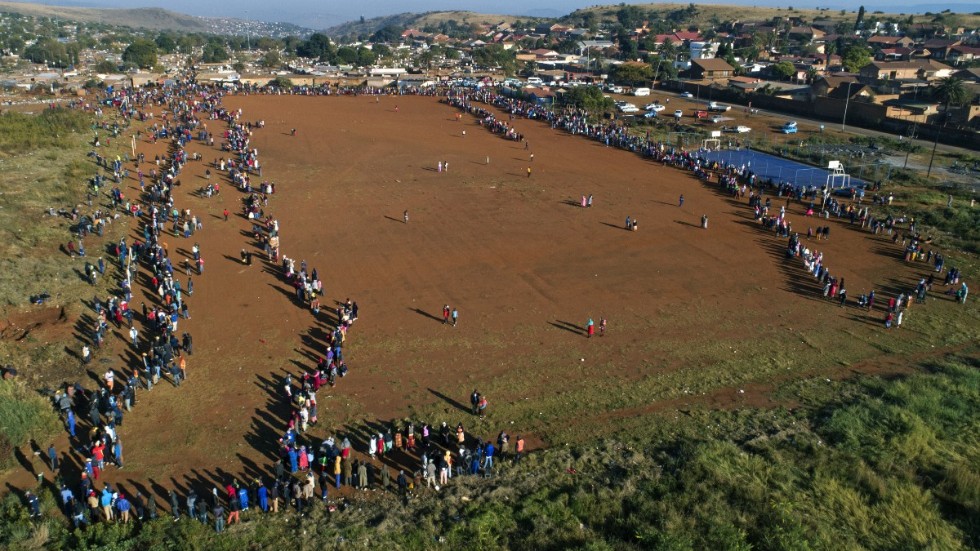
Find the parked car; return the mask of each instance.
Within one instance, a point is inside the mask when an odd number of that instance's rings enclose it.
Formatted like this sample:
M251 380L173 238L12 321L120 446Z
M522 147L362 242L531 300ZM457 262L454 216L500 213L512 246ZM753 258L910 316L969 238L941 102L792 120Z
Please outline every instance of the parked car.
M655 111L650 110L646 112L643 116L648 119L656 118L659 114Z
M685 98L693 98L694 96L692 93L688 92L684 92L680 94L680 97Z
M694 118L700 120L708 117L708 112L705 110L695 110L694 113Z
M751 131L751 128L747 126L741 125L734 127L734 132L741 134L742 133L747 133Z
M708 110L714 112L726 112L730 110L731 106L720 104L716 102L710 102L708 106Z
M785 134L796 134L798 131L797 121L789 121L784 124L781 128L781 132Z
M650 88L642 87L640 88L636 88L633 93L634 96L649 96L651 92Z
M674 111L674 117L678 120L680 120L683 116L683 111L678 109Z
M655 102L645 106L644 109L648 111L660 112L665 110L665 106L661 104Z
M618 107L621 112L628 113L635 113L641 111L635 104L624 102L618 106Z
M723 122L729 118L718 115L715 115L710 118L710 122L717 124Z

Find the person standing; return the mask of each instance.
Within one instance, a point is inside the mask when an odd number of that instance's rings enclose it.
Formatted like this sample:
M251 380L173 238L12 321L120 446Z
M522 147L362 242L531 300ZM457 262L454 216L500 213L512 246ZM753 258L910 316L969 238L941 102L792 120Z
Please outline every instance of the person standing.
M454 307L451 312L452 322L453 327L456 327L458 322L458 310Z
M703 229L707 229L708 227L708 218L706 214L704 214L701 219L701 228Z
M522 436L518 435L515 446L515 454L514 461L515 463L519 462L524 452L525 446L525 442Z
M443 324L448 324L449 322L451 311L449 305L447 305L449 304L445 305L442 312L443 314Z
M678 206L681 207L683 206L684 202L684 196L682 193L679 197L679 202Z
M57 472L59 465L58 459L58 455L53 443L52 442L47 450L47 453L49 460L50 467L53 472Z
M227 208L226 207L223 211L224 221L228 222L229 214L230 214Z
M599 328L599 333L600 337L604 336L606 328L607 322L606 318L601 317L600 319Z
M403 220L405 224L407 224L409 220L409 217L408 210L405 210L403 214Z
M217 533L222 533L224 530L226 522L224 514L225 510L220 502L215 502L213 509L213 514L215 518L215 529Z
M117 437L114 442L113 447L113 451L114 459L116 464L119 469L124 469L123 454L123 446L120 438Z
M594 335L595 327L593 319L591 317L588 319L587 326L587 338L591 338Z
M529 166L526 171L527 173L527 178L530 178L531 176L531 167Z
M69 409L67 415L66 421L68 430L70 437L74 438L76 435L76 418L73 410Z

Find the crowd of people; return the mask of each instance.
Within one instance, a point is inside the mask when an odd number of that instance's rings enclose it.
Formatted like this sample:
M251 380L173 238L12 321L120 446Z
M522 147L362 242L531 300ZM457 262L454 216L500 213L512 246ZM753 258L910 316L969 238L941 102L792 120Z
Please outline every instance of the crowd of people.
M922 247L932 239L917 232L914 219L907 220L890 215L877 219L869 207L860 205L863 195L852 194L850 204L831 194L831 189L799 185L760 178L748 166L707 160L702 149L685 150L629 132L629 128L614 121L594 122L587 111L577 108L549 108L486 88L456 88L449 91L445 100L449 105L475 116L485 128L508 139L524 140L523 135L514 128L514 117L545 121L553 128L595 140L607 146L628 150L675 168L689 171L705 183L715 179L721 192L739 199L749 194L748 203L761 227L787 240L787 259L800 259L804 268L818 280L817 291L844 306L848 305L844 278L831 276L822 252L812 250L793 229L787 211L793 199L806 205L805 218L818 214L825 219L847 220L876 235L884 233L908 246L905 256L907 261L927 261L933 254ZM933 285L931 276L911 289L898 291L883 314L882 323L887 328L900 325L911 296L924 298ZM963 304L969 292L966 282L952 281L947 278L943 285L954 286L947 291ZM831 225L824 223L807 229L806 242L815 237L818 242L830 238ZM872 289L857 298L855 305L871 311L876 290ZM776 212L771 210L774 197L787 202ZM627 217L626 229L636 231L636 218ZM508 120L499 119L495 112L484 105L506 112ZM886 199L876 193L872 203L891 202L891 195ZM708 220L705 214L701 220L701 227L707 230ZM937 261L936 272L943 272L943 265ZM904 231L899 227L907 223Z
M94 522L145 520L158 517L155 495L138 491L130 496L102 480L106 468L124 469L121 429L126 415L138 405L137 395L168 379L175 388L185 382L194 341L189 333L177 330L182 319L190 319L189 300L194 290L193 278L204 276L204 257L194 235L204 229L202 219L179 205L180 175L201 156L187 154L187 145L196 142L215 148L215 136L207 124L225 126L218 139L222 156L207 166L208 196L218 192L223 181L241 191L241 212L266 262L294 289L296 306L311 312L315 323L326 327L322 353L311 367L281 377L273 392L280 396L286 411L277 441L268 443L278 458L263 476L233 477L200 496L192 487L181 497L174 488L167 496L174 521L185 517L214 525L218 533L239 520L242 511L278 512L292 509L302 514L318 500L334 510L347 502L329 500L330 493L345 487L357 490L375 489L396 492L406 498L423 487L438 491L456 476L490 476L501 459L519 461L525 452L525 440L502 431L488 439L460 421L384 423L318 438L319 391L351 373L344 351L360 312L355 300L338 301L336 308L321 307L324 285L319 271L282 253L279 220L267 211L276 184L262 180L258 150L251 145L252 132L264 127L264 122L244 122L242 110L228 110L221 103L227 91L187 79L167 87L114 89L100 106L75 105L100 111L111 103L124 121L147 123L147 141L168 140L168 152L148 163L143 155L110 161L98 155L99 172L89 183L91 213L58 213L75 219L76 237L65 246L67 254L85 256L84 239L90 233L101 235L106 225L123 215L135 218L137 237L114 242L108 251L115 270L101 257L86 268L86 278L116 277L118 288L107 299L93 298L91 320L80 356L86 365L103 345L111 324L125 333L134 358L122 371L106 370L97 389L87 389L80 383L67 384L53 396L65 422L72 450L83 466L76 481L57 476L54 488L66 517L78 527ZM901 218L878 219L861 204L847 204L815 188L801 188L758 178L749 167L707 161L700 153L649 141L615 122L592 122L587 112L579 109L549 109L486 89L451 88L444 92L447 103L478 118L482 126L504 138L528 143L514 125L515 117L545 121L551 127L650 157L664 165L688 170L707 184L715 180L721 192L747 202L761 228L786 241L786 261L798 263L800 277L814 278L816 292L844 307L850 305L843 277L831 273L820 243L831 238L829 221L801 236L788 217L791 200L808 205L805 215L848 220L875 234L884 233L902 239L907 262L933 262L934 274L943 274L945 258L924 248L931 240L915 231L914 220L901 232ZM883 301L875 288L859 296L852 305L870 311L882 309L884 327L900 327L911 306L939 284L955 291L958 302L965 302L969 290L954 266L940 283L931 276ZM315 87L287 90L244 86L238 93L351 94L381 95L382 90ZM489 399L474 389L470 399L473 424L483 428ZM130 175L126 163L135 162L138 198L128 198L123 184ZM151 300L133 311L133 288L142 284ZM181 262L165 237L192 244ZM113 180L108 207L93 206L108 180ZM458 325L457 308L443 307L443 323ZM59 456L53 444L47 448L52 470L59 474ZM25 494L32 515L40 515L36 493ZM241 261L248 266L255 251L242 249ZM401 91L433 95L435 88ZM636 218L626 218L627 229L637 230ZM486 104L509 114L503 121ZM591 318L586 326L589 338L595 333ZM600 319L599 336L605 334L606 320ZM104 125L116 137L121 127ZM592 206L591 194L581 205ZM79 431L80 418L88 427Z
M182 497L173 489L166 495L173 520L187 518L213 524L217 532L240 520L241 511L279 512L280 508L303 513L317 498L333 510L348 503L328 501L329 488L396 490L406 499L424 486L438 490L455 475L490 475L499 459L521 460L526 444L519 435L512 450L508 433L501 431L494 440L477 437L458 421L454 430L444 421L437 430L425 423L378 427L362 434L331 435L319 440L310 433L318 421L317 391L350 373L343 349L360 312L356 301L346 300L333 309L320 308L323 285L318 270L281 253L279 220L266 212L276 184L252 182L262 178L257 149L251 146L251 133L265 123L243 122L241 110L227 110L221 103L226 91L188 79L163 88L114 88L99 105L72 104L99 113L112 104L123 121L147 123L145 139L150 143L166 142L169 151L147 163L144 153L110 162L99 155L98 167L112 175L97 174L90 183L90 200L96 201L107 178L113 180L109 206L88 216L74 212L66 214L80 220L81 238L89 231L101 235L104 225L126 214L136 220L135 237L121 239L109 247L119 286L108 298L91 300L94 315L80 355L86 366L104 345L111 324L121 331L133 353L126 367L106 370L97 388L87 389L79 382L64 385L53 396L69 436L69 458L82 464L77 480L67 480L53 443L48 449L55 493L66 517L78 528L94 522L129 522L157 518L157 497L148 491L125 492L104 480L105 468L124 469L121 429L126 414L138 406L137 395L168 379L175 389L185 382L194 341L189 333L177 330L181 320L190 318L189 298L194 294L194 278L204 277L204 257L196 233L204 230L203 219L180 207L180 180L189 163L202 161L200 153L188 154L187 145L196 142L215 148L215 136L207 125L223 125L218 146L223 154L207 167L208 188L191 194L207 198L219 192L223 180L241 191L241 214L252 224L252 233L270 267L277 267L282 278L296 289L296 303L329 329L316 365L282 378L279 388L290 413L283 421L282 435L275 444L279 458L264 477L232 477L222 490L216 485L204 496L191 487ZM123 187L129 176L126 163L133 162L140 192L132 199ZM102 257L85 272L93 280L111 270ZM479 394L472 415L484 420L489 401ZM65 252L85 256L82 238L70 241ZM40 515L36 492L24 494L33 517ZM133 308L133 292L142 285L148 300ZM238 93L282 93L271 88L246 88ZM329 94L329 88L290 91L307 94ZM254 251L242 249L242 263L251 264ZM457 324L458 312L454 307L445 320ZM170 247L170 238L193 246ZM353 94L355 90L341 89L332 93Z

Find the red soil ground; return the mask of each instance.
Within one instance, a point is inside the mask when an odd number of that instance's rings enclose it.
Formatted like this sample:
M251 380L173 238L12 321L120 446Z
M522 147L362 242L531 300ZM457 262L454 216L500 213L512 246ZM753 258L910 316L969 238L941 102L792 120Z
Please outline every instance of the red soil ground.
M268 210L280 220L283 253L318 269L325 284L324 307L349 297L359 303L361 313L345 350L352 372L335 387L318 393L321 422L314 435L409 415L414 406L443 402L448 422L472 419L457 409L473 389L507 381L490 405L548 396L566 374L541 359L566 362L568 373L580 374L579 358L614 368L625 383L677 368L649 357L646 343L711 339L713 332L755 335L765 326L789 326L803 332L827 323L845 323L861 333L877 330L855 311L815 306L809 284L781 260L784 242L761 232L746 206L734 203L689 175L530 121L516 121L531 149L486 132L468 115L457 121L455 111L431 98L227 97L226 106L243 109L245 120L266 122L252 138L263 165L263 178L278 184ZM331 319L299 307L277 269L260 260L248 268L238 261L241 248L256 251L245 218L220 219L223 207L238 213L241 194L226 184L220 196L206 200L191 193L204 184L205 163L190 163L182 176L177 205L204 217L204 229L190 240L169 238L169 249L178 261L199 241L207 267L189 299L192 320L180 322L180 332L192 332L196 347L188 363L189 380L178 389L164 383L139 395L139 403L119 431L126 447L126 470L106 472L106 479L146 490L226 483L226 473L267 474L287 412L274 386L285 373L312 367ZM839 266L852 297L884 281L912 282L917 272L900 264L890 242L833 223L831 240L819 244L832 268ZM582 338L587 317L610 319L609 335L599 342ZM7 479L16 486L26 485L40 462L23 457L24 468ZM460 309L459 328L441 326L441 307L447 303ZM481 436L488 438L505 426L512 435L526 429L491 418ZM119 342L109 365L120 371L131 356ZM188 147L209 162L223 153L195 142ZM764 392L751 392L735 405L765 404ZM622 229L627 215L639 219L639 232ZM581 194L594 194L594 208L579 208ZM164 146L139 145L151 160ZM712 407L725 407L726 401L715 394L706 399ZM793 218L802 225L802 205L792 204ZM702 213L710 217L710 230L698 228ZM396 457L392 465L414 466L406 457ZM106 365L96 363L89 375L96 378ZM449 162L448 173L435 170L438 161ZM141 290L133 304L153 299ZM55 445L67 451L65 437Z

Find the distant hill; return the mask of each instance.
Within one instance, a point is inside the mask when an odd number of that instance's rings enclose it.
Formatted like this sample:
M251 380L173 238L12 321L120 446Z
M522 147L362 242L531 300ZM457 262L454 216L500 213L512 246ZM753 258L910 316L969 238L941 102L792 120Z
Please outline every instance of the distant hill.
M817 19L829 19L835 21L854 21L857 13L857 3L843 13L838 9L795 8L742 5L674 3L651 3L649 4L630 4L630 8L636 8L648 13L656 13L662 16L680 10L684 10L693 4L696 8L696 15L689 20L695 25L709 28L713 22L737 21L763 21L777 16L788 17L801 17L809 21ZM958 11L954 13L943 14L942 20L947 24L957 24L972 27L980 25L980 16L971 13L976 6L972 4L944 4L934 6L934 10L949 8ZM913 6L897 5L891 9L868 8L867 18L885 17L904 18L911 14L915 14L915 22L929 22L940 14L928 16L916 12L923 5ZM600 20L612 22L616 20L616 12L625 6L624 5L598 5L577 10L559 19L563 22L574 23L581 21L587 12L594 13Z
M453 19L460 24L497 24L503 22L512 23L516 21L538 21L542 19L526 16L483 14L470 11L432 11L423 13L403 13L366 19L362 21L351 21L328 28L324 32L330 36L335 37L350 35L369 35L389 25L401 28L414 28L421 29L429 25L436 25Z
M15 2L0 1L0 12L15 13L28 16L54 18L72 21L86 22L155 30L179 30L187 32L208 32L209 28L204 19L157 8L114 9L104 8L78 8Z

